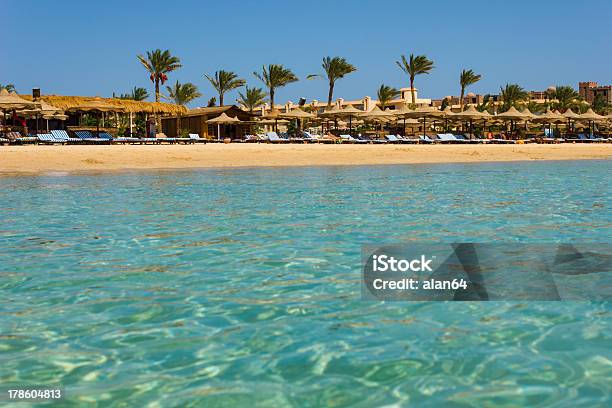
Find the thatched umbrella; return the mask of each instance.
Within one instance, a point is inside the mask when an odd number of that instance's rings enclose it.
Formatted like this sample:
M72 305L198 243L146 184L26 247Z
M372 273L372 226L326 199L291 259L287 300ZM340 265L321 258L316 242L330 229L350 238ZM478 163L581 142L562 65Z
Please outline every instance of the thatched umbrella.
M361 115L364 111L356 108L350 104L345 107L345 108L341 109L340 117L348 117L349 121L349 134L352 135L352 118L356 116Z
M568 132L572 127L572 120L576 121L580 119L581 117L580 115L572 111L571 108L569 108L562 114L565 119L567 119L567 124Z
M376 104L374 108L367 112L363 112L358 116L364 120L377 121L380 123L387 119L394 117L395 115L391 113L382 111Z
M4 87L0 92L0 108L3 112L4 118L6 123L6 112L11 110L15 111L21 109L34 109L41 105L38 103L29 101L20 97L14 92L9 93Z
M398 118L402 118L403 120L403 136L407 135L406 134L406 122L407 116L405 116L413 111L405 104L401 104L400 107L393 112Z
M473 120L483 120L483 127L485 127L487 122L492 116L486 111L481 112L476 109L474 105L470 105L466 110L456 113L446 111L442 111L445 115L453 118L466 120L469 122L470 136L473 132Z
M534 122L540 122L544 124L548 124L548 128L552 134L552 123L556 123L564 121L565 118L560 114L553 112L548 107L545 113L539 115L535 115Z
M220 125L223 124L234 124L234 125L241 122L237 117L232 117L228 116L224 111L221 115L207 121L208 124L217 124L218 128L217 140L220 140Z
M36 103L40 104L35 108L32 108L18 111L18 114L29 117L34 117L36 122L36 134L39 130L39 120L40 116L59 114L63 114L62 110L56 107L51 105L46 102L41 100ZM48 120L47 118L47 131L49 131Z
M37 102L33 102L22 98L14 92L9 92L3 88L0 92L0 109L5 110L3 111L9 110L30 109L34 109L41 105Z
M280 116L287 118L294 119L298 122L298 126L300 130L301 128L301 121L304 119L309 119L317 117L314 114L306 112L299 108L295 108L285 113L281 113Z
M427 106L428 107L421 107L416 109L411 112L406 114L406 117L411 118L419 119L423 119L423 135L426 136L426 118L440 118L444 116L443 112L436 108Z
M585 113L580 115L580 119L589 121L589 133L594 135L595 131L595 122L598 121L596 122L602 121L606 119L606 117L598 114L593 111L590 107ZM592 127L592 132L591 129L591 125Z
M506 121L510 121L510 131L513 132L515 128L516 121L527 120L529 117L529 115L520 112L512 105L508 110L502 113L496 115L494 118L499 119Z

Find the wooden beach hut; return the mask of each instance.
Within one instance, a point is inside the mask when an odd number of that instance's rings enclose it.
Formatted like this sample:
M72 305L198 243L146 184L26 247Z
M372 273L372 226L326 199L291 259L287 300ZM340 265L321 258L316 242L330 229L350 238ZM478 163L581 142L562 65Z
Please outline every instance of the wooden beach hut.
M253 122L253 115L245 111L234 105L217 107L204 107L192 109L179 115L181 122L181 129L190 133L196 133L201 137L211 139L222 139L226 138L237 139L242 139L246 135L250 133ZM166 117L162 117L162 126L163 132L169 137L177 137L177 115L173 115ZM220 125L207 122L219 116L224 113L230 117L239 119L240 122L229 124L222 124Z

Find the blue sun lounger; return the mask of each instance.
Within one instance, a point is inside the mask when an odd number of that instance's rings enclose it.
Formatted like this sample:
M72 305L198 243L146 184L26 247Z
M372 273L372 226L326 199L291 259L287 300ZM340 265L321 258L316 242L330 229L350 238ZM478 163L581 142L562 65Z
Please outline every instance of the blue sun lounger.
M89 143L110 143L110 140L95 137L91 131L85 130L83 131L76 131L74 132L76 136L82 140L82 142Z
M434 141L426 135L425 136L421 135L420 137L419 135L419 142L424 143L433 143Z
M51 130L51 134L53 135L55 139L64 141L67 143L82 143L82 140L79 138L74 138L70 137L66 130Z
M48 134L38 134L37 136L38 140L40 143L49 144L54 144L58 143L63 144L68 142L60 139L56 139L51 133L46 133Z

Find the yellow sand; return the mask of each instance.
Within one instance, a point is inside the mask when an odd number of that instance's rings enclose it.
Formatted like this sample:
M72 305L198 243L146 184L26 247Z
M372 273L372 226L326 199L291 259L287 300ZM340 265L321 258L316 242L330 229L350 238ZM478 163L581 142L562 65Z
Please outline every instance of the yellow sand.
M612 144L572 144L538 145L534 144L514 145L367 145L244 144L235 143L231 144L163 145L111 145L97 146L93 145L69 146L0 146L0 174L55 172L87 172L150 169L179 169L216 167L346 165L471 162L554 160L608 159L612 156Z

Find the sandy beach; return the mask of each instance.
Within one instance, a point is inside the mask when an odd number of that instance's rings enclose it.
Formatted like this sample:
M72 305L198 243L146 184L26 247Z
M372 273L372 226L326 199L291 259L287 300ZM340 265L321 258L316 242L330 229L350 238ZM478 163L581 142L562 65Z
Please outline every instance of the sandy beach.
M66 172L87 172L156 169L178 169L224 167L278 166L358 165L429 163L462 163L506 161L609 159L612 155L612 144L504 145L432 145L302 145L298 144L284 145L260 144L206 144L202 145L125 145L97 146L93 145L77 146L12 146L0 147L0 173L6 175L61 171Z

